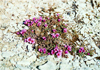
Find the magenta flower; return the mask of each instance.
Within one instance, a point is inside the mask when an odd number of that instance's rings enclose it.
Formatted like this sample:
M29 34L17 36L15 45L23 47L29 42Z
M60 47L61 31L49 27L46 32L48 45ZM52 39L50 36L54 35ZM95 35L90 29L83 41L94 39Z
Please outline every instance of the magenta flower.
M27 40L27 42L31 43L31 37L28 37Z
M34 32L34 30L31 31Z
M62 50L59 49L58 52L61 53L62 53Z
M37 50L40 52L42 52L42 49L40 48Z
M30 25L32 26L34 23L32 20Z
M64 45L65 49L67 46L68 45Z
M27 42L27 39L24 39L24 42Z
M57 15L58 16L59 16L58 12Z
M37 19L35 18L34 16L33 20Z
M23 29L20 33L23 35L26 31L26 29Z
M30 22L30 18L29 20L26 21L29 22Z
M28 20L25 20L24 24L27 24L28 22Z
M48 21L50 19L48 16Z
M47 20L43 19L43 23L44 22Z
M66 49L65 54L68 54L68 51Z
M79 49L79 53L83 52L81 51L83 50Z
M19 33L21 32L17 32L17 35L21 34Z
M30 23L28 23L28 26L30 26Z
M50 55L50 53L47 54Z
M60 20L62 19L58 19L58 22L62 21Z
M46 27L49 25L45 24L43 25Z
M63 31L64 33L67 32L67 28L64 28Z
M45 39L43 40L46 40L46 37L45 36L41 38Z
M42 21L42 17L40 15L39 20L40 21Z
M58 51L58 47L56 46L54 49L55 53L56 52Z
M43 48L43 52L45 55L46 51L46 48Z
M57 39L60 35L59 33L56 33L56 34Z
M70 51L71 51L71 47L69 46L67 46L67 50Z
M83 53L85 53L85 50L83 50Z
M40 22L36 25L39 26L41 25L41 22Z
M51 34L54 39L55 37L57 36L53 33Z
M57 30L55 29L51 30L54 32Z
M34 44L35 43L35 39L31 39L31 43Z
M56 54L58 58L61 57L62 53L59 52L57 53Z
M51 54L53 55L55 53L54 50L51 50Z
M87 55L90 55L90 53L87 53Z
M35 23L38 23L38 19L37 20L36 18Z

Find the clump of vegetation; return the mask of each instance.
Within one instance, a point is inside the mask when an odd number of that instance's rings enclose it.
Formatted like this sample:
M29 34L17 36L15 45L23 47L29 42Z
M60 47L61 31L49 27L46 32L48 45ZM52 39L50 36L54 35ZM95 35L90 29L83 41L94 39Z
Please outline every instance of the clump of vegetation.
M85 55L89 55L91 54L92 56L91 52L86 51L86 49L84 47L76 48L77 43L76 45L75 43L78 39L78 35L76 31L74 30L72 30L72 34L69 30L68 25L63 23L64 20L62 15L58 14L59 13L54 13L52 17L52 15L46 16L41 15L39 18L34 17L33 19L29 19L24 21L23 24L29 27L29 29L27 30L25 29L15 32L18 36L23 37L21 38L25 41L23 42L27 42L34 45L37 44L39 45L35 47L34 47L37 53L38 52L39 52L38 56L51 55L55 55L55 57L67 57L66 53L67 54L69 53L73 55L75 55L76 54L82 57ZM71 37L73 38L69 38L69 34Z

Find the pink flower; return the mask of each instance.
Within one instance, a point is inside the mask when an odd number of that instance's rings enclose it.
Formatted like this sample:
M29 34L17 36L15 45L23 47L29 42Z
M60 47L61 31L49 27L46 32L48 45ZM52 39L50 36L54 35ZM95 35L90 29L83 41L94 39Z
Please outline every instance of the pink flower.
M24 34L26 31L26 29L24 29L19 33Z
M32 26L34 23L32 20L30 25Z
M62 53L62 50L59 49L58 52L61 53Z
M57 30L55 29L51 30L54 32Z
M47 20L43 19L43 23L44 22Z
M57 53L56 54L58 58L61 57L62 53L59 52Z
M80 48L83 52L84 48L84 47L80 47Z
M29 22L30 22L30 18L29 20L26 21Z
M31 39L31 43L34 44L35 43L35 39Z
M68 45L64 45L65 49L67 46Z
M50 19L48 16L48 21Z
M47 24L44 24L45 27L47 27Z
M21 34L19 33L21 32L17 32L17 35Z
M63 31L64 33L67 32L67 28L64 28Z
M46 51L46 48L43 48L43 52L45 55Z
M55 37L57 36L53 33L51 34L54 39Z
M69 46L67 46L67 50L70 51L71 51L71 47Z
M37 19L35 18L34 16L33 20Z
M40 48L37 50L40 52L42 52L42 49Z
M67 24L64 25L67 26Z
M83 50L83 53L85 53L85 50Z
M38 19L37 20L36 18L35 23L38 23Z
M28 23L28 26L30 26L30 23Z
M79 49L79 53L83 52L81 51L83 50Z
M27 39L24 39L24 42L27 42Z
M41 25L41 22L40 22L36 25L39 26Z
M68 51L66 49L65 54L68 54Z
M54 50L51 50L51 54L53 55L55 53Z
M45 36L41 38L45 39L43 40L46 40L46 37Z
M58 51L58 47L56 46L54 49L55 53L56 52Z
M42 17L40 15L39 20L40 21L42 21Z
M58 19L58 23L59 22L62 20Z
M60 35L59 33L56 33L56 34L57 39Z
M87 55L90 55L90 53L87 53Z
M47 54L50 55L50 53Z
M34 30L31 31L34 32Z
M59 16L58 12L57 15L58 16Z
M27 42L31 43L31 37L28 37L27 40Z

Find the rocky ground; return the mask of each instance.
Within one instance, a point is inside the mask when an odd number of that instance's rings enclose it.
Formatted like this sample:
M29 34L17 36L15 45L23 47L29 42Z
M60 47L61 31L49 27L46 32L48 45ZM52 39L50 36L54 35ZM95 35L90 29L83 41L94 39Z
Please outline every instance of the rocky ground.
M100 68L100 60L95 58L96 57L100 57L100 4L99 0L95 1L89 0L0 0L0 70L99 70ZM91 48L97 50L94 52L96 52L92 57L88 56L82 58L76 55L74 59L72 55L68 54L68 58L53 58L55 57L50 55L48 56L39 58L38 60L37 56L36 58L37 54L32 48L31 45L22 41L22 38L19 38L16 34L12 33L23 29L28 29L28 27L27 27L22 24L23 20L35 17L37 17L42 13L39 13L44 7L46 11L49 7L55 7L57 8L53 11L56 12L60 12L58 13L63 14L64 18L67 21L63 23L66 23L70 25L70 27L71 27L79 33L79 39L82 41L78 42L77 40L78 45L84 43L84 46L88 48ZM45 14L43 15L47 15L49 14L45 12L41 12ZM26 51L26 47L28 44L28 52Z

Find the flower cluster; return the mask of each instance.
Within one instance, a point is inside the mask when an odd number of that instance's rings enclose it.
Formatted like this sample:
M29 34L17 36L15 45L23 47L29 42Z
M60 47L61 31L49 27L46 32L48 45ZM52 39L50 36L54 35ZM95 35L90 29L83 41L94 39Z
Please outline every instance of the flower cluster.
M84 47L80 47L79 52L80 53L85 53Z
M27 38L23 41L26 42L27 42L31 44L35 44L35 39L33 39L30 37Z
M39 48L38 51L42 53L42 51L45 55L46 51L46 48L41 49L43 48Z

